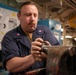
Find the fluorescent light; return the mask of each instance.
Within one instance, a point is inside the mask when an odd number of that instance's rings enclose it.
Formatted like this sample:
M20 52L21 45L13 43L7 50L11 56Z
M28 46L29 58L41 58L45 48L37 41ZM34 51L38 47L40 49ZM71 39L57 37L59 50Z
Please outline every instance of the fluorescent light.
M76 38L73 39L76 41Z
M72 36L65 36L65 38L72 38ZM62 35L61 40L63 40L64 39Z
M63 40L63 37L61 37L61 40Z
M65 36L65 38L72 38L72 36Z
M63 32L63 28L61 28L61 32Z

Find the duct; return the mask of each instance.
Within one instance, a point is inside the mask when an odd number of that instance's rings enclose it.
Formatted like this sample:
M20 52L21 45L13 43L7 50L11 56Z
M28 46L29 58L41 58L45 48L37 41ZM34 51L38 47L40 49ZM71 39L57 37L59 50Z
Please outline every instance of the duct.
M70 27L76 28L76 14L74 15L69 17L68 22Z
M76 1L72 0L64 0L64 2L74 9L75 11L76 9Z

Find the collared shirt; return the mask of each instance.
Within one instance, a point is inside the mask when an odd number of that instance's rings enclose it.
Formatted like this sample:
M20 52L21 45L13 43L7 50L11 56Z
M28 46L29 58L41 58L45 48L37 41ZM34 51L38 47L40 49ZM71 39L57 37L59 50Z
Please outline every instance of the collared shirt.
M30 54L31 45L31 41L29 40L27 36L23 31L21 28L21 26L18 26L18 27L6 33L2 41L2 46L3 60L3 65L6 69L6 62L10 59L14 57L22 57L26 56ZM33 31L32 37L32 41L33 41L37 38L41 38L46 41L49 41L51 45L59 45L59 43L55 37L54 36L49 29L50 28L48 28L45 26L39 26L39 24L34 32ZM44 61L40 62L36 62L28 68L28 69L21 72L20 73L26 72L32 70L40 68L44 68L46 66ZM10 73L10 75L15 75L12 73Z

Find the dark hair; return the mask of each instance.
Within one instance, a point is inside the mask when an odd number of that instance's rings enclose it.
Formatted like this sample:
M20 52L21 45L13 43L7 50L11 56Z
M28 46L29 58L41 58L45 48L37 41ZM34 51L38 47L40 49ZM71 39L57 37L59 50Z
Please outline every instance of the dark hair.
M36 5L34 3L30 1L26 1L26 2L21 3L19 8L19 12L17 13L20 13L21 8L25 5Z

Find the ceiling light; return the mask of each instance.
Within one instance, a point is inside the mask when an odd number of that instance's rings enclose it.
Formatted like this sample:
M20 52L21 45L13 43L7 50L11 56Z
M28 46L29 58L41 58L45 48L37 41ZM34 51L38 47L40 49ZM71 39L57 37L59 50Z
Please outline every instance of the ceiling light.
M65 38L72 38L72 36L65 36Z
M76 41L76 38L73 39Z
M72 38L72 36L65 36L65 38L68 38L66 39L71 38ZM63 40L64 39L62 35L61 40Z
M61 32L63 32L63 28L61 28Z

